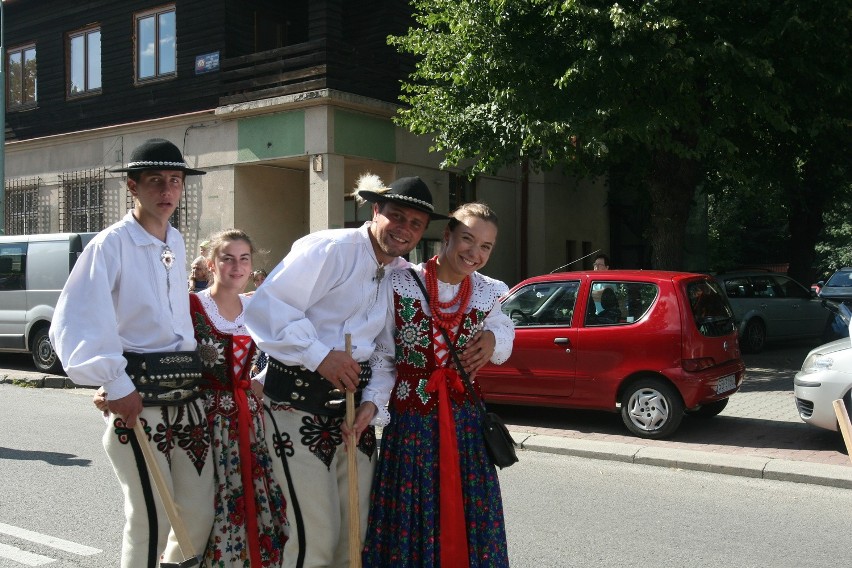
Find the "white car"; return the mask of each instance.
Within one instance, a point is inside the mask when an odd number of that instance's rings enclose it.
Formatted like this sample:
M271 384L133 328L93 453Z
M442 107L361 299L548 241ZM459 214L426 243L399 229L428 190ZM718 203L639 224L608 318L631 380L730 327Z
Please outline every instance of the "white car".
M797 409L802 420L807 423L827 430L838 431L838 425L832 401L839 399L843 399L848 412L852 413L852 363L852 341L847 337L820 346L810 351L801 368L794 378L794 390ZM851 314L848 308L840 304L841 317L848 323Z

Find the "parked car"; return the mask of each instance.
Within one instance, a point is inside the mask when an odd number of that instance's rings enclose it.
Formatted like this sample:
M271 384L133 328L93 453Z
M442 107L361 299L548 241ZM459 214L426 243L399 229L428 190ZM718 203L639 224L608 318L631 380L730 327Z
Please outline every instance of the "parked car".
M828 300L841 301L852 308L852 267L843 267L835 272L829 279L820 285L819 297ZM849 336L849 331L848 324L844 323L839 315L832 318L823 337L825 341Z
M795 401L800 418L807 423L826 430L838 431L838 425L833 405L834 400L843 399L848 412L852 413L852 347L852 341L847 337L822 345L810 351L803 363L801 369L794 377L794 387ZM840 318L848 326L852 312L849 307L840 303L834 302L830 304L837 312Z
M61 365L50 343L48 331L59 295L80 253L97 233L58 233L52 234L0 236L0 352L31 352L36 369L45 372L61 372Z
M756 271L738 271L716 275L717 280L721 283L733 310L739 332L740 344L744 352L760 352L768 342L782 340L805 339L821 339L832 316L814 292L806 288L788 276L779 273Z
M852 267L843 267L838 270L826 281L821 285L819 295L823 298L831 300L837 300L852 303Z
M676 272L620 270L557 273L530 278L513 287L502 301L501 309L515 321L516 334L512 356L502 365L486 365L476 375L486 400L494 403L534 405L619 412L626 427L636 436L661 439L674 433L686 412L713 417L724 409L730 396L740 388L744 373L732 311L718 283L708 275Z

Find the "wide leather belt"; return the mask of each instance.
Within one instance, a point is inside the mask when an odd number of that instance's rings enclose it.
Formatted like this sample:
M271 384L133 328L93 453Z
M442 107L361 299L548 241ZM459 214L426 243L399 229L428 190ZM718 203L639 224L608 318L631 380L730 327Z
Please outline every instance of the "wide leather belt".
M142 397L144 406L157 406L180 405L198 398L202 373L201 361L197 351L182 351L178 352L138 353L127 352L123 354L127 362L126 372Z
M338 389L330 382L318 373L301 366L286 365L270 356L267 368L267 373L264 386L264 394L275 402L286 403L299 410L319 415L341 418L345 416L345 392ZM360 403L361 393L373 374L368 362L361 362L360 383L355 395L356 406Z

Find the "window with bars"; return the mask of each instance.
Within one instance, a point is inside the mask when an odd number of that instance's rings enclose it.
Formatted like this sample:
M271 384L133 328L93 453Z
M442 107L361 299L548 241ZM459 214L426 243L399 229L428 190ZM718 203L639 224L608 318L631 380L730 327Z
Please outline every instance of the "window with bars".
M40 183L40 178L12 180L5 185L5 212L4 227L7 235L39 234L39 228L38 203Z
M60 206L60 232L96 232L104 229L104 202L105 170L93 170L91 171L73 172L61 175Z

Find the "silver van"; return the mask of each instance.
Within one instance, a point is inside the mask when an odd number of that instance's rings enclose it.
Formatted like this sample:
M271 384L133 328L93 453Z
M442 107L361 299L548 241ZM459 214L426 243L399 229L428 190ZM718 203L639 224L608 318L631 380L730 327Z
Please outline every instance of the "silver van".
M66 233L31 235L0 236L0 352L31 352L35 366L40 372L61 372L61 365L49 341L48 332L57 300L73 266L83 249L97 233Z

